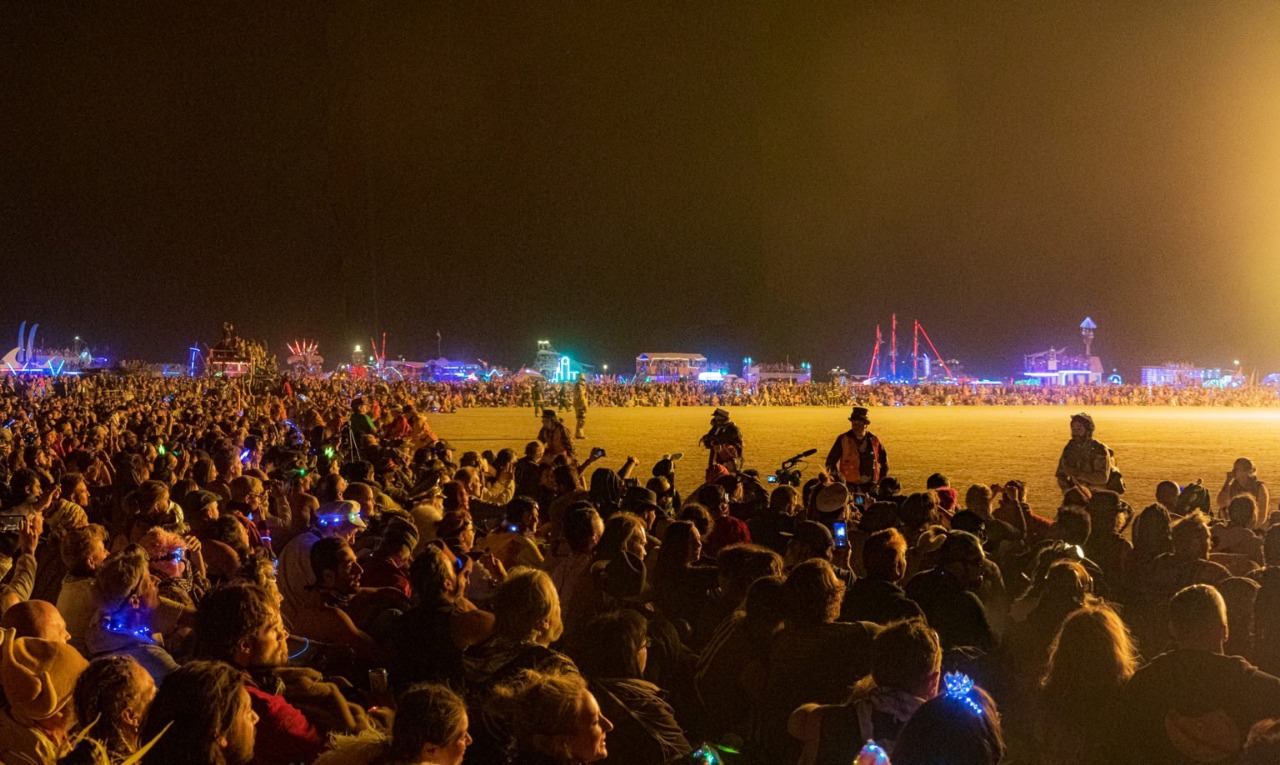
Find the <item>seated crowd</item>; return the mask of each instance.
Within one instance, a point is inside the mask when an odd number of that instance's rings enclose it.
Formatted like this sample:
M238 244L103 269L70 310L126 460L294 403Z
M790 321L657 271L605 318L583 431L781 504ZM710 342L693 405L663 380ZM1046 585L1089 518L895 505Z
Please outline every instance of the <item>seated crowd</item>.
M618 469L547 454L543 446L457 454L409 407L356 397L341 410L311 405L303 383L252 402L230 386L171 388L146 382L86 381L34 387L0 382L0 551L0 762L402 765L736 762L762 765L1280 762L1280 524L1268 514L1266 488L1238 461L1241 491L1164 483L1140 514L1113 491L1078 488L1035 508L1020 481L953 489L942 474L910 493L888 478L874 495L857 494L825 471L801 486L767 486L754 471L712 470L677 482L678 456L642 470L631 457Z

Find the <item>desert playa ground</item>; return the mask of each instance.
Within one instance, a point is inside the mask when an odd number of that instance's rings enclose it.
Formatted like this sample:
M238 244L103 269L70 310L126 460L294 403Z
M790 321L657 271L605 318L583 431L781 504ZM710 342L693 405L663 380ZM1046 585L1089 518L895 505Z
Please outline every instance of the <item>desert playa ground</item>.
M1029 500L1035 509L1052 510L1059 495L1053 475L1061 448L1069 437L1069 417L1076 410L1063 407L899 407L871 409L872 429L886 445L892 474L899 478L907 491L918 490L932 472L944 472L961 493L971 483L1023 479L1029 483ZM1200 477L1215 494L1236 456L1250 456L1264 482L1280 472L1280 410L1235 408L1096 407L1088 411L1097 423L1096 437L1114 449L1128 488L1126 500L1139 509L1153 500L1155 483L1166 478L1185 484ZM619 466L628 454L638 458L646 478L651 465L666 452L685 452L682 486L699 483L707 454L696 442L708 426L711 407L681 408L602 408L589 411L586 441L577 441L582 457L591 445L607 449L606 465ZM809 461L806 478L817 470L836 436L847 428L848 410L816 407L759 407L734 409L731 414L744 433L746 466L771 473L783 459L811 448L820 450ZM536 435L539 424L531 409L468 409L431 418L433 428L459 451L511 447L519 450ZM561 413L572 431L572 412Z

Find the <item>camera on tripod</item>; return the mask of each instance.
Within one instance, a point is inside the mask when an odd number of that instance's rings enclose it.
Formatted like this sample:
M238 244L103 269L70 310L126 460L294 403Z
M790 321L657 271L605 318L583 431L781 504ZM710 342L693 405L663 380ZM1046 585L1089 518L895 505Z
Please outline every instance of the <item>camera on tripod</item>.
M767 475L766 480L769 484L785 485L799 487L801 483L801 475L804 465L803 459L816 453L817 449L811 449L783 461L779 469L773 474Z

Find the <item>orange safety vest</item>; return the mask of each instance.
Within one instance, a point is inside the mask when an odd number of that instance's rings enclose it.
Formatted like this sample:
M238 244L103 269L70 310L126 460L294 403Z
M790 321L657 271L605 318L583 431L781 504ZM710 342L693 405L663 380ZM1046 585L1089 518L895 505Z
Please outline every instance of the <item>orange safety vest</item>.
M869 442L870 454L866 455L859 451L854 437L849 433L845 433L840 436L841 456L837 468L847 484L878 483L882 477L882 466L879 460L879 441L874 435L868 434L866 438ZM863 471L863 456L869 457L870 463L870 472L868 479Z

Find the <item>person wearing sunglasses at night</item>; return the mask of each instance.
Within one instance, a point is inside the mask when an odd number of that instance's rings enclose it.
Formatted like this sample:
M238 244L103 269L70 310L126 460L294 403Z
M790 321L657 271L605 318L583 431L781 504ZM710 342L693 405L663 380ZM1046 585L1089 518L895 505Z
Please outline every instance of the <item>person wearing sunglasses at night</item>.
M147 553L151 571L159 580L160 595L187 606L194 608L209 588L199 540L194 537L184 538L160 528L153 528L140 539L138 545Z

